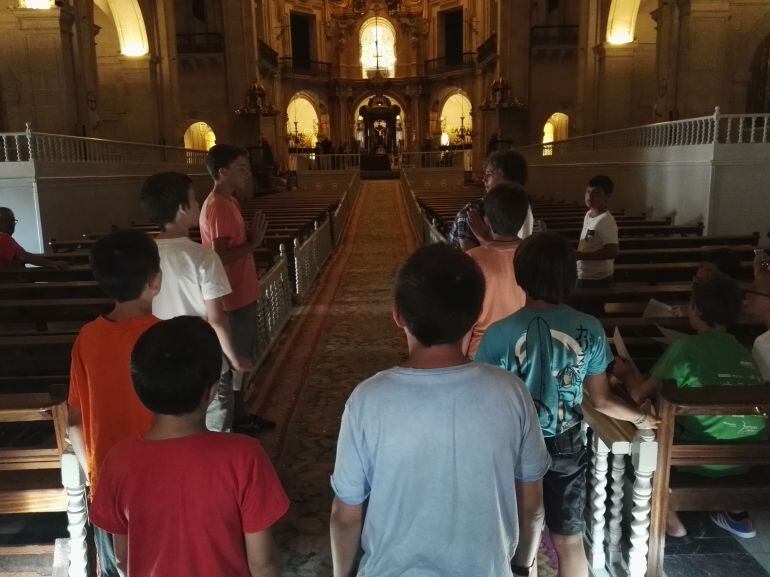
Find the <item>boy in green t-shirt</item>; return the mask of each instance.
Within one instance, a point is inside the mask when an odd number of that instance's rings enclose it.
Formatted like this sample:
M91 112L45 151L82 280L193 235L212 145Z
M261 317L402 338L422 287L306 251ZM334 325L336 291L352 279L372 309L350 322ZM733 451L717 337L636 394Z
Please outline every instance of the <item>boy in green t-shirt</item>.
M624 382L633 399L640 403L658 393L664 380L674 380L679 388L694 388L716 386L761 386L763 382L750 352L725 330L727 326L736 322L741 308L742 293L734 280L720 273L714 273L709 279L695 281L689 311L690 324L697 334L680 340L672 344L654 366L646 380L622 359L617 359L614 374ZM765 438L766 420L761 416L690 416L677 418L677 439L695 443L732 442L750 442ZM755 535L751 521L746 513L717 512L710 514L713 522L737 536L747 538ZM679 469L711 477L741 474L747 471L747 467L703 466ZM680 537L686 535L686 530L674 511L670 511L667 524L667 534Z

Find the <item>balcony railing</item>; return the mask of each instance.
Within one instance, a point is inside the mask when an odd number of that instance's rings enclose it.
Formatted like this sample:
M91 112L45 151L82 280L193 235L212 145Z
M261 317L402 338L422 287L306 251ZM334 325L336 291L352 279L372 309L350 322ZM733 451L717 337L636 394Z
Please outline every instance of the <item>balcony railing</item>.
M468 52L454 57L443 57L425 61L425 75L435 75L460 70L473 69L476 64L476 52Z
M291 57L280 57L279 62L281 72L285 74L291 74L318 77L329 77L331 74L331 63L312 60L308 61L296 61Z
M497 34L495 32L477 48L477 61L480 66L484 66L497 55Z
M536 26L531 28L530 39L531 46L536 47L573 47L578 45L578 26Z
M258 53L260 64L272 70L277 71L278 69L278 52L261 40L258 40Z
M177 53L181 54L219 53L224 51L224 44L222 35L218 33L199 33L195 34L176 34Z

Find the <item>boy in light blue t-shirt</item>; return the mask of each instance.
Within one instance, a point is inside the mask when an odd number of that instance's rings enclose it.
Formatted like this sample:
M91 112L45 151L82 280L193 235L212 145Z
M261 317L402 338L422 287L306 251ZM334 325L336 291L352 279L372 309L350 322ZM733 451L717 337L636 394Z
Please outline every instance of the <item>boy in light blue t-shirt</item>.
M612 417L633 422L639 428L654 428L658 423L647 414L628 405L610 393L605 370L613 359L603 327L597 319L563 304L576 284L576 255L566 239L554 233L538 233L520 243L514 259L515 277L526 294L526 304L521 310L491 326L487 331L477 352L476 359L508 370L523 379L533 398L552 463L543 483L546 522L559 558L559 574L565 577L587 577L588 570L582 537L586 491L585 476L587 457L580 426L583 417L581 406L584 386L596 409Z
M470 361L463 353L484 301L484 276L470 257L446 245L436 244L417 250L401 269L396 282L394 320L407 336L409 359L401 366L386 370L361 383L348 399L342 419L332 484L335 494L331 517L331 541L335 575L361 575L430 577L440 575L511 577L513 568L527 572L535 562L542 524L542 478L551 463L538 425L536 409L520 379L500 369ZM364 555L356 569L359 546Z

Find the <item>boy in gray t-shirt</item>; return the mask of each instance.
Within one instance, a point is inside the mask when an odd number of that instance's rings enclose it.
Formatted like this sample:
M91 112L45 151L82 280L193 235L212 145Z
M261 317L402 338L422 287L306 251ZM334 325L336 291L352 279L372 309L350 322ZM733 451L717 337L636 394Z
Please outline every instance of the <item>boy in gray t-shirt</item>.
M445 245L430 245L415 252L401 269L396 282L394 320L407 336L409 357L404 365L381 372L358 386L347 402L342 421L332 486L336 495L331 515L331 535L335 577L354 573L359 546L364 550L357 574L378 575L501 577L512 575L512 563L517 573L526 575L535 562L543 520L542 479L550 464L533 402L520 378L496 368L471 362L462 354L484 300L484 278L471 258Z

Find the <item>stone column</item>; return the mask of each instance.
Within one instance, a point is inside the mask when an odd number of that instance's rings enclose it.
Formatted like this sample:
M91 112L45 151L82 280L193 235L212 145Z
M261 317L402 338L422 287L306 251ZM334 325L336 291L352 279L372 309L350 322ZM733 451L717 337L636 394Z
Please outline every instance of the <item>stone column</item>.
M136 142L158 143L160 133L157 94L156 74L157 58L150 55L136 56L138 57L120 55L119 59L120 65L120 76L122 80L123 94L126 102L125 113L125 118L122 124L125 132L124 140Z
M634 86L633 80L634 72L634 58L636 42L616 46L605 42L597 50L597 56L599 64L599 78L597 98L599 104L596 121L596 128L601 131L627 127L632 116L633 110L633 101L632 97Z

